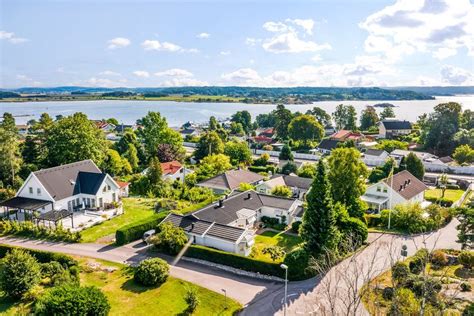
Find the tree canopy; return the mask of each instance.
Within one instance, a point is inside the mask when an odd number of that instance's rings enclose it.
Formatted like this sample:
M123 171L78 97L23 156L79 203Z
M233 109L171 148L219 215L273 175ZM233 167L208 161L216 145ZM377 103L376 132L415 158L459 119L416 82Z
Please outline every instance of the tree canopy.
M214 131L210 131L201 136L198 143L197 148L194 154L197 159L201 159L209 155L214 154L222 154L224 151L224 144L218 134Z
M332 125L331 118L331 116L325 111L319 107L313 107L313 109L307 110L306 114L313 115L318 122L324 127L328 127Z
M427 120L425 128L426 128L426 132L425 147L430 150L434 151L434 153L440 156L452 154L456 145L454 141L454 135L459 131L462 109L460 104L453 102L439 104L434 108L434 112L430 114Z
M343 106L345 105L341 104L337 106L335 111L332 115L336 125L337 130L345 129L350 130L355 130L357 129L356 122L356 113L355 108L351 105Z
M422 181L425 171L423 163L414 153L409 153L405 159L404 162L407 171L408 171L417 178Z
M289 126L288 131L290 138L294 140L301 141L307 146L310 142L320 142L324 134L324 130L320 123L318 123L314 117L310 115L301 115L292 119Z
M248 146L246 142L230 141L225 144L224 153L225 155L229 156L232 164L235 165L243 164L248 165L252 163L252 153Z
M362 112L360 120L361 126L360 125L361 130L367 130L372 127L376 126L376 125L379 120L377 113L374 107L370 106L367 106Z
M293 116L290 110L286 109L284 105L280 104L279 104L274 112L276 118L275 129L277 136L281 139L287 139L288 137L288 128Z

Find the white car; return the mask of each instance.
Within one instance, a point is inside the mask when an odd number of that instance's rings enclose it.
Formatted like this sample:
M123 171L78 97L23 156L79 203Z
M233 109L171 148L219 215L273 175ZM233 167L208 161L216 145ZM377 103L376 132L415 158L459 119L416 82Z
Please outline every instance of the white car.
M149 238L155 234L156 233L155 229L150 229L152 230L149 230L144 233L142 238L144 242L148 244L148 242Z

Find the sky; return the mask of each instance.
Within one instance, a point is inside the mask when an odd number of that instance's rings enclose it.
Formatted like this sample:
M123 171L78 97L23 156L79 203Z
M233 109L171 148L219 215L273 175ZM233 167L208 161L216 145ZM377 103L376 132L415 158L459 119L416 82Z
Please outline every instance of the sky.
M469 0L434 0L278 1L256 0L252 1L214 0L201 1L103 0L0 0L0 88L38 86L145 87L221 85L280 87L293 86L393 86L474 85L474 3Z

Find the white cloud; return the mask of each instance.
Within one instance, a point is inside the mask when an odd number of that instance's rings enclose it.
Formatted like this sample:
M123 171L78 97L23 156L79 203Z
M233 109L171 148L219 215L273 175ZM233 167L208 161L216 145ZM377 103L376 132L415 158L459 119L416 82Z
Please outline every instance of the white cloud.
M241 85L239 84L248 85L258 85L260 81L261 83L262 78L259 75L254 69L250 68L242 68L232 72L228 73L221 76L221 78L228 82L232 82L234 84Z
M176 44L169 42L161 42L157 40L146 40L140 45L146 50L166 51L169 52L183 52L196 53L200 51L196 49L195 48L187 49L183 48L180 46Z
M197 38L206 39L210 37L211 35L209 33L203 32L201 33L196 36Z
M99 75L104 76L121 76L121 74L120 73L109 70L107 70L100 72Z
M440 74L441 72L441 81L450 85L474 85L474 74L462 68L457 67L449 65L444 65L441 69Z
M122 48L130 45L131 43L131 41L129 39L121 37L117 37L113 39L112 39L107 42L108 46L106 47L109 49L113 49Z
M322 58L320 54L317 54L315 55L310 59L314 62L318 62L322 61Z
M388 62L395 62L405 56L416 52L431 53L433 57L440 59L455 55L463 47L467 48L469 54L474 55L474 8L469 0L458 0L454 1L444 0L397 0L396 2L369 16L359 26L369 33L365 43L365 50L370 53L379 53L385 56Z
M147 78L150 76L149 72L141 70L136 70L138 71L134 71L133 74L138 77Z
M222 51L221 50L220 55L225 56L229 55L232 53L229 51Z
M173 78L175 79L168 80L160 84L160 86L168 87L185 86L205 86L209 85L209 83L205 81L201 81L193 78Z
M253 46L257 45L257 44L262 42L262 40L260 39L248 37L247 39L246 37L245 44L249 46Z
M93 77L85 81L85 83L90 86L97 87L120 87L124 85L127 81L126 79L114 80L103 78L102 78Z
M18 44L23 43L28 41L28 39L19 37L16 37L14 33L12 32L0 31L0 40L5 40L13 44Z
M175 77L189 78L194 76L193 73L190 72L184 69L174 68L173 69L169 69L164 71L158 72L157 72L153 75L160 77L164 76Z
M42 83L33 79L26 75L22 74L18 74L17 76L16 74L16 79L30 86L41 86L42 84Z
M290 53L313 52L327 49L331 49L331 45L327 43L319 44L313 41L301 37L300 30L302 30L303 35L312 35L315 21L309 19L305 20L301 19L286 19L285 22L276 22L270 21L263 24L264 29L275 34L270 38L264 39L262 46L265 50L274 53ZM246 42L248 45L252 45L256 44L256 40L248 38Z

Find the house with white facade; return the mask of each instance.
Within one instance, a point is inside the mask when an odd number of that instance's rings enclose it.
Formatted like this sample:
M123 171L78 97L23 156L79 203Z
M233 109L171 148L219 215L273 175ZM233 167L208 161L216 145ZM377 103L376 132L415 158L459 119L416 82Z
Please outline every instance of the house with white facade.
M169 179L169 180L173 181L177 180L184 181L185 176L190 174L194 172L193 170L187 168L177 161L170 161L172 162L161 163L162 173L162 178L165 180Z
M362 159L364 163L368 166L379 166L383 165L389 156L389 153L383 150L369 149L366 150L366 151L362 153Z
M408 121L404 121L393 119L385 119L378 123L379 132L378 137L381 138L387 138L389 139L397 136L410 134L412 129L412 124Z
M427 188L425 184L414 176L408 171L404 170L396 174L370 186L366 190L365 194L361 196L361 199L369 205L369 209L380 211L384 209L388 209L400 204L422 202L424 201L424 193Z
M120 187L112 177L99 169L91 159L77 162L37 171L31 173L13 198L0 203L0 205L9 210L36 212L43 214L50 212L62 211L65 214L71 214L76 211L87 209L88 210L95 211L120 208L121 213L121 206L118 205L120 201Z
M171 222L175 225L182 227L194 243L205 246L239 254L246 255L250 254L251 248L254 243L254 237L253 232L256 224L264 216L281 219L279 220L286 223L291 223L294 219L294 215L302 202L296 199L285 198L258 193L252 190L236 193L185 216L174 214L166 217L162 222Z
M338 145L341 141L333 139L323 139L320 143L317 148L318 151L323 154L328 155L330 154L332 150L338 147Z
M256 186L256 191L260 193L266 194L270 194L275 187L280 186L285 186L289 187L292 191L292 197L298 199L303 200L306 194L309 190L314 179L305 178L293 175L289 175L275 174L272 178L267 181L261 183Z

